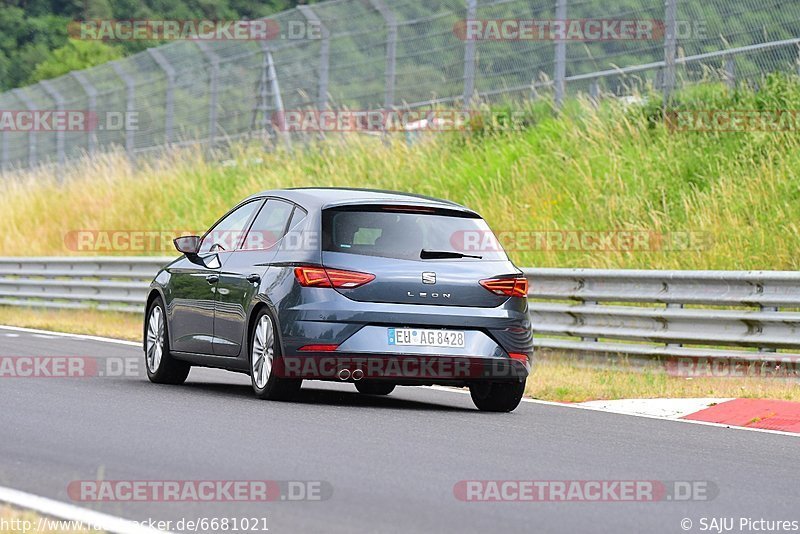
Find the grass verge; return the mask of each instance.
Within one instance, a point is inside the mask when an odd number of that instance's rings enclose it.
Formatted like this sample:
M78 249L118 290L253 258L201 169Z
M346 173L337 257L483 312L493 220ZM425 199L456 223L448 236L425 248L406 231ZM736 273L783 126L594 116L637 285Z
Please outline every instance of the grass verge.
M140 341L142 337L142 318L139 314L110 312L90 310L68 310L29 308L4 306L0 306L0 324L5 325L56 331L61 332L92 335L135 341Z
M621 364L609 369L597 369L582 365L573 358L550 354L539 359L527 383L526 395L538 399L561 402L581 402L591 400L607 400L633 398L763 398L794 401L800 401L800 383L787 379L763 377L736 378L732 377L682 377L669 375L665 369L656 365L643 369Z
M653 366L644 370L620 363L612 369L596 369L587 367L574 359L556 354L538 354L534 371L528 380L526 394L531 397L548 401L573 402L629 398L674 398L707 397L727 398L750 397L800 401L800 383L778 378L685 378L668 375L664 369ZM33 310L21 308L0 307L0 324L92 335L138 341L141 337L141 317L137 314L110 313L91 310Z
M243 197L265 189L304 186L354 186L411 191L452 199L478 210L501 237L513 260L522 266L669 269L797 269L800 265L797 244L800 240L800 138L795 131L681 131L664 122L659 98L651 98L648 104L625 107L611 99L596 109L585 101L572 101L558 117L539 102L531 104L523 130L430 133L425 140L409 145L401 135L386 144L372 137L336 136L317 146L267 152L257 147L238 146L225 164L212 162L191 151L179 152L154 163L141 162L132 167L123 154L100 155L69 170L65 185L56 182L50 169L37 170L0 184L0 249L3 255L35 255L173 253L169 238L156 250L129 249L126 244L105 248L101 239L76 244L76 233L153 232L201 232ZM797 79L773 77L763 81L758 92L745 89L733 92L714 83L688 90L676 97L675 109L716 110L800 110L800 84ZM632 247L618 231L635 232L642 238ZM602 240L607 234L622 241L611 243Z

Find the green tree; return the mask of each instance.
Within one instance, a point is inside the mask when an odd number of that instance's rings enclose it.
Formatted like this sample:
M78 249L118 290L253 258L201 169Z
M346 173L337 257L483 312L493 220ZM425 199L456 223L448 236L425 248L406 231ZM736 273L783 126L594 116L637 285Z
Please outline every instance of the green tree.
M122 51L118 48L99 41L85 41L69 39L66 45L54 50L50 56L36 65L27 83L35 83L42 80L58 77L71 71L84 69L123 57Z

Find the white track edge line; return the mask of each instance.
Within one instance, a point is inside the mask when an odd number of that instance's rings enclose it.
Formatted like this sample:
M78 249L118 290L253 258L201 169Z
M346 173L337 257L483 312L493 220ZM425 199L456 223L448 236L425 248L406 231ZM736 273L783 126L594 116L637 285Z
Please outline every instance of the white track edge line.
M76 339L102 342L119 344L123 345L140 347L143 345L139 342L136 342L112 338L89 335L60 332L48 330L12 326L0 325L0 330L7 330L23 332L34 334L41 334L65 337Z
M25 510L31 510L44 515L67 521L82 522L85 528L98 527L104 531L117 534L152 534L166 532L146 527L132 521L99 512L13 489L0 486L0 501Z
M800 437L800 434L775 430L734 426L718 423L677 418L669 418L651 415L613 412L599 408L594 407L548 401L523 397L523 402L574 409L578 409L634 417L701 425L714 427L765 433L794 437ZM0 329L13 330L31 333L49 334L76 339L120 344L140 347L141 343L104 337L58 332L46 330L0 325ZM429 386L436 390L467 394L469 391L443 386Z

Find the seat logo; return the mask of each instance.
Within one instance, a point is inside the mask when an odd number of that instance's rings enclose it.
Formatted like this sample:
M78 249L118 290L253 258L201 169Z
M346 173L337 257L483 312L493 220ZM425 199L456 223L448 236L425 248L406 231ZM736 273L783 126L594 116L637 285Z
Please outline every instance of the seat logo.
M422 275L422 283L425 284L435 284L436 282L436 273L434 272L423 272Z

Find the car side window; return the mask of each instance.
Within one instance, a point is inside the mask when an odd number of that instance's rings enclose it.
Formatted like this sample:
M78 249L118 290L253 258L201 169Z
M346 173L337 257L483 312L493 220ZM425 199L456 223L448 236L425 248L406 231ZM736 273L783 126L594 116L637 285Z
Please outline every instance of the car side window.
M291 220L288 226L288 230L294 229L298 224L304 220L307 214L306 210L298 206L297 206L292 214Z
M217 223L204 237L201 243L199 251L200 254L205 253L223 251L232 251L237 247L249 222L263 200L259 199L247 203L234 210Z
M268 199L268 200L256 217L241 248L243 250L263 250L268 249L275 245L285 234L294 205L288 202L276 199Z

